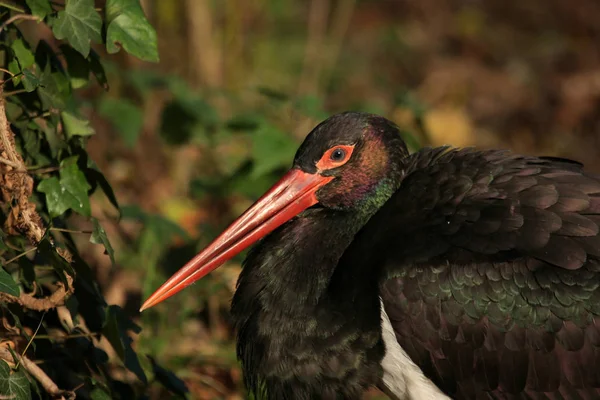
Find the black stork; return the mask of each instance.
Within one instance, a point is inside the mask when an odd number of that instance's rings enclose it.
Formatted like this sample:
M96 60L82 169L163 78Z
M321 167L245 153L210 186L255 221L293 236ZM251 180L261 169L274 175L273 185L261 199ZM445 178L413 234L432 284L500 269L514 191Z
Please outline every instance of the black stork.
M378 115L350 112L334 115L317 126L300 147L289 172L203 251L169 279L143 304L142 310L159 303L214 270L236 254L262 239L247 255L230 309L237 333L237 350L248 390L260 399L359 399L369 387L378 386L394 399L456 398L461 399L600 399L600 177L585 173L580 163L562 159L523 156L495 150L427 148L410 155L395 124Z

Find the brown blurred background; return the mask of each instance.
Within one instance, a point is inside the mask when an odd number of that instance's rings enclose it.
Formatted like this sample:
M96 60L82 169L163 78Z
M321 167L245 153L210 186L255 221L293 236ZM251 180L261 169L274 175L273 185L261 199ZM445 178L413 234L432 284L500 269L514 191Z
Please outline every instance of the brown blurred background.
M176 0L142 0L142 5L158 34L161 62L155 66L121 54L106 64L111 90L87 89L83 97L97 133L89 142L89 153L108 177L123 208L123 221L116 223L114 210L102 196L95 198L95 214L106 216L105 226L115 249L117 262L114 268L99 246L84 246L86 257L96 271L109 304L121 304L144 328L134 344L139 354L149 354L183 378L195 399L244 399L227 312L241 257L162 305L140 315L136 311L144 298L249 204L290 164L297 145L316 123L333 113L345 110L372 111L394 120L406 130L406 137L413 150L425 144L508 148L520 153L568 157L585 163L591 171L600 172L600 7L599 0L538 0L518 1L492 0ZM168 398L169 394L157 391L152 398Z

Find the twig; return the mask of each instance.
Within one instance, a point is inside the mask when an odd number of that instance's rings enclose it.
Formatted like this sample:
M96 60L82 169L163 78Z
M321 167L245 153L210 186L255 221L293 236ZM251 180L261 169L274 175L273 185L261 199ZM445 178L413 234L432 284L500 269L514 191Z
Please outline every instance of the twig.
M26 371L37 380L47 393L57 399L66 400L75 399L75 393L69 391L61 390L47 374L38 366L26 356L22 356L12 353L5 348L0 348L0 358L4 360L11 365L15 366L15 361L21 364Z
M44 312L41 317L38 325L34 333L30 339L22 352L21 357L24 357L29 347L36 336L42 324L44 318L46 314L46 312ZM15 369L18 369L20 362L20 361L16 363Z
M26 10L11 3L6 2L4 1L0 1L0 6L3 6L11 10L16 11L22 13L24 13Z
M68 233L87 234L91 234L94 232L90 230L75 230L63 228L51 227L50 230L53 231L63 232Z
M0 156L0 163L3 163L12 167L16 169L16 170L20 170L21 166L17 163Z
M3 97L9 97L18 94L25 93L28 91L25 89L19 89L12 91L3 93Z
M37 247L33 247L33 248L27 250L10 259L3 263L3 265L7 265L13 262L37 249Z
M33 203L29 203L29 198L33 192L33 178L28 174L21 171L27 169L21 157L15 150L14 136L6 116L4 101L2 94L2 87L0 87L0 156L12 162L16 167L0 163L0 199L15 203L5 223L6 231L12 234L23 234L35 248L44 237L46 232L41 218L38 214ZM19 297L0 292L0 302L18 303L22 306L35 311L45 311L64 304L65 299L73 293L73 277L65 273L67 285L61 282L57 283L57 289L49 296L42 298L36 298L33 294L22 292ZM72 262L72 255L66 250L58 248L58 253L68 262Z
M27 14L18 14L11 17L4 22L0 27L0 33L10 24L15 22L19 20L31 20L40 21L42 20L38 17L33 15Z
M12 76L10 77L14 77L15 75L15 74L8 70L3 68L0 68L0 72L3 72L8 74Z

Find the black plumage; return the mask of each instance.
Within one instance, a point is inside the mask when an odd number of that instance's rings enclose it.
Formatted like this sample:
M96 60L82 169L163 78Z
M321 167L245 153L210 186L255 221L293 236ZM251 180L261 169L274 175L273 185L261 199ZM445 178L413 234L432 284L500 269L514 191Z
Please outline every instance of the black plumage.
M381 292L387 312L396 330L398 341L430 378L454 398L592 398L600 398L600 373L596 372L600 361L598 314L600 310L600 238L598 234L600 222L600 179L584 173L581 165L563 160L515 156L504 152L478 152L468 149L448 151L435 157L436 150L424 150L410 157L431 159L431 165L413 161L420 168L408 169L400 188L379 212L372 217L357 237L376 237L378 261L393 276L383 282ZM460 186L456 193L461 202L451 199L432 204L427 214L419 212L419 196L410 195L430 190L443 193L455 186ZM449 180L437 171L464 171ZM434 315L435 322L427 325L425 315ZM388 229L382 233L383 220Z
M479 151L472 149L428 148L409 155L395 125L381 117L359 113L344 113L332 117L314 129L297 152L292 171L206 250L162 286L143 306L150 307L217 267L238 250L267 235L247 256L232 305L232 314L238 334L238 352L249 391L268 399L358 399L369 386L381 385L386 346L382 338L380 297L400 345L420 369L446 394L457 399L600 399L600 234L600 178L585 172L581 164L564 159L520 156L504 151ZM260 208L269 208L266 217L261 214ZM225 255L226 246L236 249Z

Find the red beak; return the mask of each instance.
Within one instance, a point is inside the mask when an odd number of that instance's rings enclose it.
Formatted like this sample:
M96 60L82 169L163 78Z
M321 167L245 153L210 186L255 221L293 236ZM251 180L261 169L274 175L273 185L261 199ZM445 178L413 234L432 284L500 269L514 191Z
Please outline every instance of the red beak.
M218 237L206 248L196 256L171 277L145 301L140 310L142 311L155 305L170 297L214 270L233 257L301 212L317 203L316 192L319 188L331 181L334 177L327 177L316 174L310 174L297 169L292 169L278 182L236 220Z

